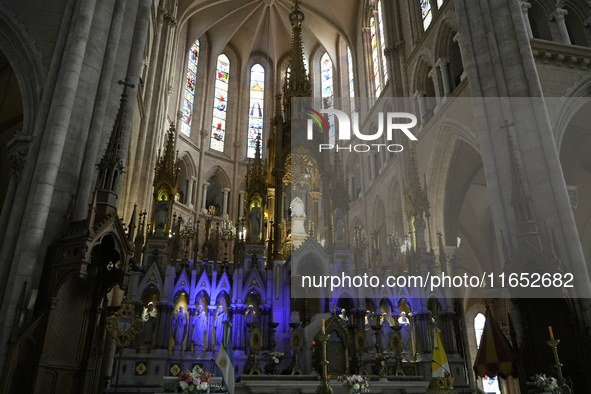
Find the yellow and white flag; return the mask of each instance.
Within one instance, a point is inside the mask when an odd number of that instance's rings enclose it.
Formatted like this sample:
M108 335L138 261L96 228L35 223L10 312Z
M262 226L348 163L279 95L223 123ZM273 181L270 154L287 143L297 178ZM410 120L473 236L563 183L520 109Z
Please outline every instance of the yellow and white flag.
M450 376L450 369L448 361L447 356L443 347L439 333L440 330L436 328L434 331L434 338L435 338L433 351L432 370L432 377L445 377L446 375Z

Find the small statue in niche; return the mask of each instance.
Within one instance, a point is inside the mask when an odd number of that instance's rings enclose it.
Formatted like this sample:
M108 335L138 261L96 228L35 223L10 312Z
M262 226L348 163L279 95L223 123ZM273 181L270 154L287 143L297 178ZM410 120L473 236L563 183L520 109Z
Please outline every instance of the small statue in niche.
M154 302L149 302L147 308L144 308L142 315L142 319L144 323L144 328L142 334L142 342L146 344L151 344L153 340L153 336L154 330L156 326L157 316L157 311L154 306Z
M187 323L187 318L185 313L183 310L183 306L179 306L178 312L173 315L173 334L176 345L182 345L183 340L184 336L185 327Z
M339 318L340 317L344 322L345 320L345 322L349 320L349 319L346 315L346 309L344 308L342 308L340 312Z
M164 230L168 220L169 203L166 199L166 195L162 195L161 199L156 205L155 233L156 236L164 236Z
M214 322L215 332L215 339L216 337L215 345L219 345L222 343L223 335L223 324L228 318L227 314L226 314L222 305L220 305L216 313Z
M207 316L204 310L203 305L199 305L192 322L194 327L192 338L194 345L200 346L204 346L204 339L207 328Z
M258 242L260 238L261 228L262 212L258 205L258 202L255 201L253 207L251 208L249 216L251 227L250 242Z
M375 337L371 328L371 324L370 320L372 316L372 312L368 310L366 311L365 322L366 339L367 345L367 349L373 349L375 346Z
M251 304L249 304L245 314L245 322L248 323L257 323L258 321L258 317L256 313L256 311L253 305Z

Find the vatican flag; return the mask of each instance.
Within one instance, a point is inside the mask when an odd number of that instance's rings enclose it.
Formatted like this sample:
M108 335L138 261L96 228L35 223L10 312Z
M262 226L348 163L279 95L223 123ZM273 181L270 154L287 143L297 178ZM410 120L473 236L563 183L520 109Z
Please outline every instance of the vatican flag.
M231 321L224 321L224 333L222 343L219 348L215 363L215 368L214 375L217 376L221 375L223 378L229 394L234 394L235 388L233 357L233 352L231 340Z
M439 334L440 330L436 328L434 331L434 339L435 339L433 352L432 369L432 377L444 377L450 375L450 369L447 357L440 338Z

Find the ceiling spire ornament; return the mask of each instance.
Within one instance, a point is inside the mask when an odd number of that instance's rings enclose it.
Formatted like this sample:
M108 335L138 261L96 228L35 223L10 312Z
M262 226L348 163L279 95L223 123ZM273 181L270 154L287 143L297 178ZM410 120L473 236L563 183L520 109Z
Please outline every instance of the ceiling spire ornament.
M305 18L304 14L301 9L299 0L294 0L294 6L290 15L290 19L292 26L292 42L289 69L289 73L285 81L284 90L284 110L286 114L286 120L291 120L291 98L298 97L312 97L312 92L309 77L305 65L302 38L302 25Z

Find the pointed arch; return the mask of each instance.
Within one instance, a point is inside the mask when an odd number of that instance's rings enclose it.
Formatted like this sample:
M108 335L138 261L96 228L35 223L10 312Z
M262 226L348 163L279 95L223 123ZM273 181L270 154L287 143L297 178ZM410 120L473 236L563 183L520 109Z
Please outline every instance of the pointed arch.
M226 131L226 121L228 98L229 85L230 67L230 62L227 56L223 53L218 56L215 79L215 87L213 108L212 131L210 145L210 149L222 152L224 152L224 147Z
M181 132L190 137L192 123L195 94L196 79L199 55L200 45L199 39L197 39L190 48L187 63L186 79L185 84L182 117L181 128Z
M264 107L265 85L265 68L259 63L257 63L250 68L250 95L249 112L248 133L247 154L247 158L254 158L256 153L256 145L257 137L260 137L262 142L264 119Z

